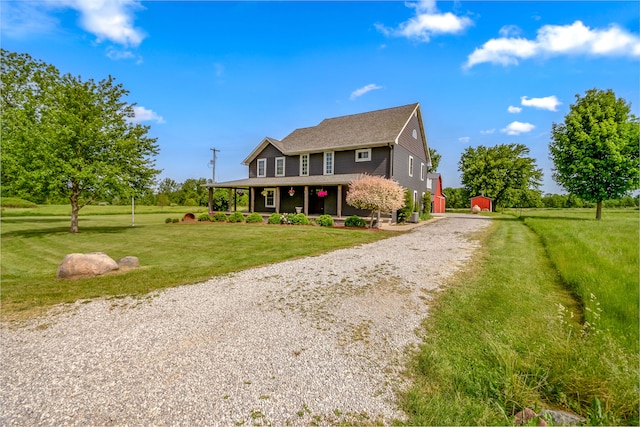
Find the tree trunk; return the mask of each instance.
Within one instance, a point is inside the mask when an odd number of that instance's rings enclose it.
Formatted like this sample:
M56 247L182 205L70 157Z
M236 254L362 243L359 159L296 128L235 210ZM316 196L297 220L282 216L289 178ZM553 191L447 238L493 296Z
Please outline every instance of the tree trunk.
M72 193L70 197L71 207L71 224L70 233L79 233L78 221L78 217L80 208L78 205L78 200L79 196L78 196L77 192L72 189Z
M599 201L597 202L596 215L596 220L601 220L602 213L602 209L603 201Z

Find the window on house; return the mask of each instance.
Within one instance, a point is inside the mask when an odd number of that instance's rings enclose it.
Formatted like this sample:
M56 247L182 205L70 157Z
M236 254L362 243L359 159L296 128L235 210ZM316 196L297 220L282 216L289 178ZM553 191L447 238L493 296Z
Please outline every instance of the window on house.
M355 151L355 160L356 162L360 162L371 161L371 149L361 149Z
M413 156L409 156L408 172L410 177L413 177L413 170L414 160Z
M270 208L275 208L275 188L265 188L264 192L265 202L265 207Z
M418 208L418 193L419 192L415 191L413 193L413 207L414 211L418 211L416 209L417 206Z
M421 166L420 175L421 181L424 181L425 179L425 164L421 162Z
M334 171L334 152L325 152L324 155L324 175L333 175Z
M257 162L257 177L266 177L266 163L267 159L258 159Z
M308 176L309 174L309 154L304 154L300 155L300 176Z
M427 178L427 182L426 184L427 188L432 189L432 180L431 178Z
M275 176L285 176L285 157L278 157L276 158L275 159Z

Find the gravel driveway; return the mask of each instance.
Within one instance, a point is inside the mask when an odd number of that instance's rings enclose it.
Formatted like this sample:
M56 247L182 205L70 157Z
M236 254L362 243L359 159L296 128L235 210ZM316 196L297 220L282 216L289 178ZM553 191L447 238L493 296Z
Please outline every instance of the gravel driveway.
M0 327L2 346L0 378L0 425L24 425L322 425L343 423L388 423L404 418L395 401L396 391L403 387L401 376L406 350L421 341L417 333L421 321L428 315L430 295L452 274L467 262L478 244L467 237L491 222L478 216L447 216L390 239L316 256L293 260L215 278L203 283L170 289L144 299L102 299L74 305L72 309L42 317L19 328Z

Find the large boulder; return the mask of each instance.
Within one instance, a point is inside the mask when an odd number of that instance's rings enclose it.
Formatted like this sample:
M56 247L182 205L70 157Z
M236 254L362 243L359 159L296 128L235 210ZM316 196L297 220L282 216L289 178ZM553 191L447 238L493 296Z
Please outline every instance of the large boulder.
M118 263L104 253L98 252L84 254L80 253L75 253L67 255L59 265L57 271L56 277L59 279L90 277L101 275L119 269Z
M137 257L133 256L126 256L117 260L118 267L122 270L138 268L140 267L139 259Z

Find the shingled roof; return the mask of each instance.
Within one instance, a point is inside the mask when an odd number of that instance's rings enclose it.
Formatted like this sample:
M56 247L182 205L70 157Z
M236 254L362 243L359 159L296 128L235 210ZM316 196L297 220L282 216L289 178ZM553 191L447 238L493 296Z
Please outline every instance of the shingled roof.
M266 143L271 142L285 155L293 155L330 150L345 150L387 145L394 143L410 119L412 114L418 109L419 103L333 118L325 119L316 126L297 129L280 141L268 138L248 156L243 163L247 164L259 153Z

